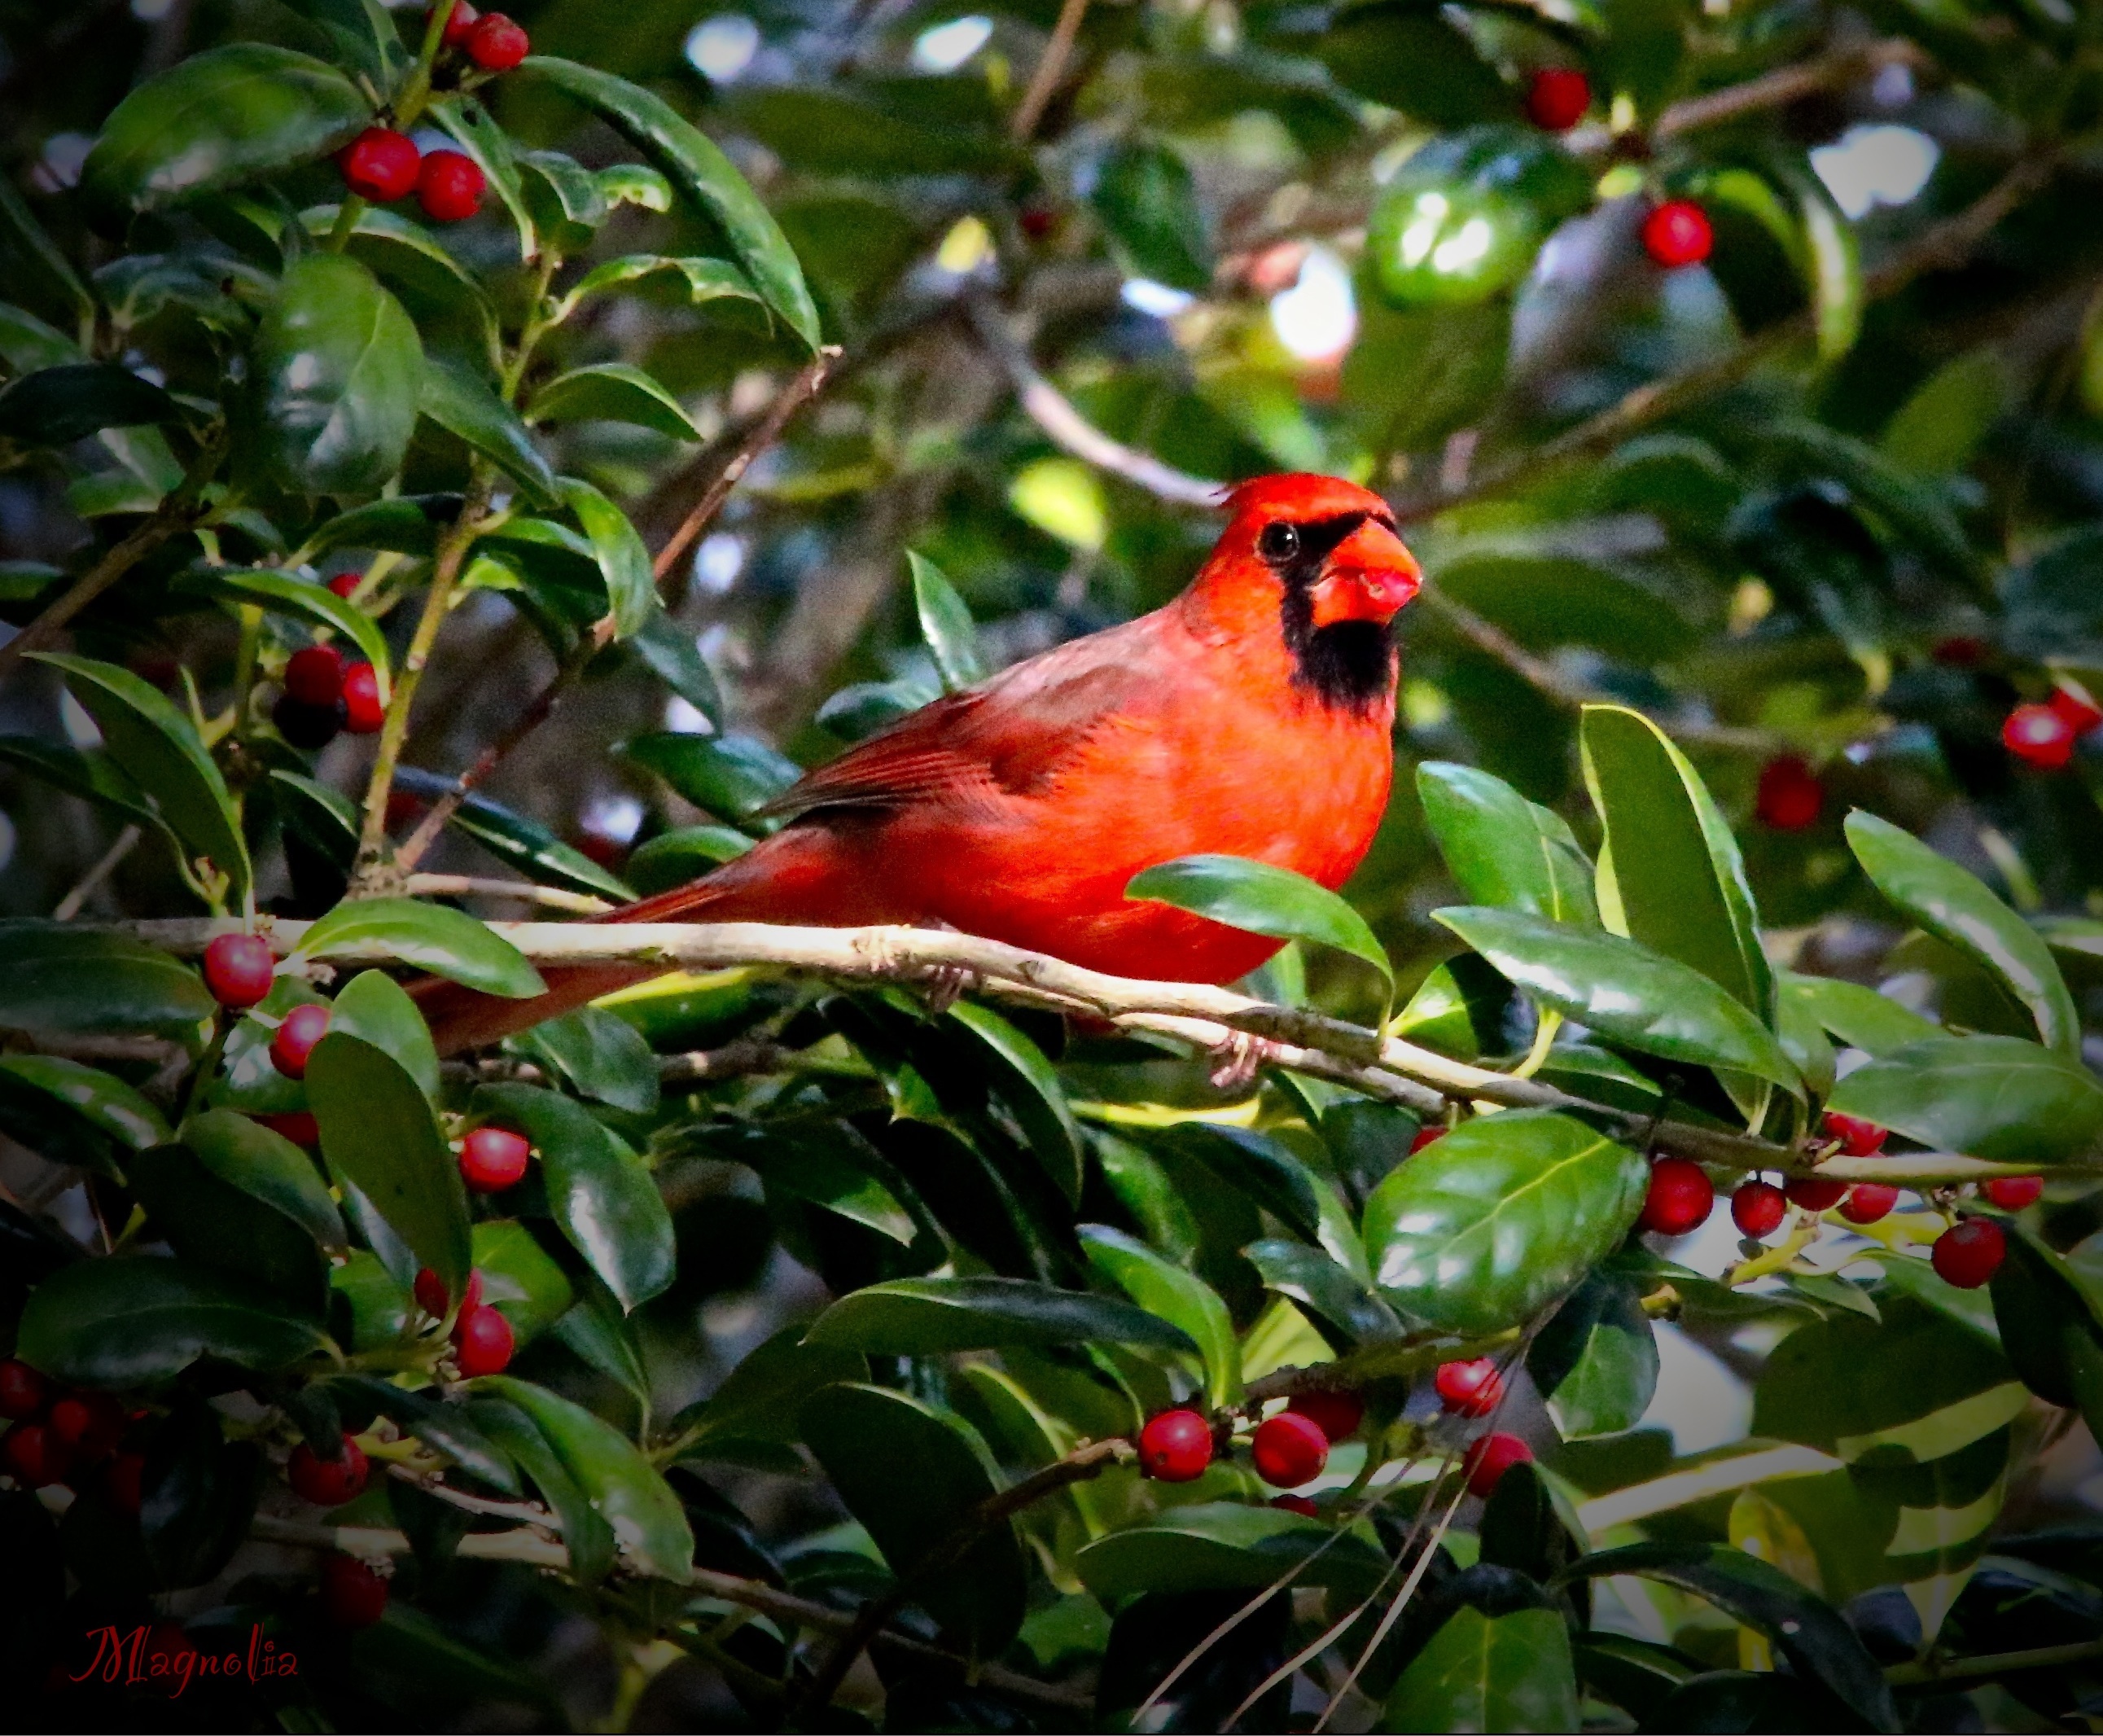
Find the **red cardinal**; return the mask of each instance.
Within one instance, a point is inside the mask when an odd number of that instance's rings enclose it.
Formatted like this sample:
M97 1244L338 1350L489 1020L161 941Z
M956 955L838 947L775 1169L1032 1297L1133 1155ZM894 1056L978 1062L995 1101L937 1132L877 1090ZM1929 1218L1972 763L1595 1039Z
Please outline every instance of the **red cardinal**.
M1141 870L1189 854L1230 854L1285 866L1335 889L1360 863L1381 820L1390 787L1397 657L1388 623L1418 590L1421 574L1379 496L1336 478L1290 474L1250 481L1228 497L1231 521L1191 586L1167 606L1131 622L1060 646L924 707L802 780L771 806L789 824L703 879L620 910L607 922L758 921L821 926L945 925L1115 974L1150 979L1227 983L1263 964L1282 944L1124 892ZM552 970L546 997L507 1001L433 982L420 996L442 1053L482 1045L658 971L617 964Z

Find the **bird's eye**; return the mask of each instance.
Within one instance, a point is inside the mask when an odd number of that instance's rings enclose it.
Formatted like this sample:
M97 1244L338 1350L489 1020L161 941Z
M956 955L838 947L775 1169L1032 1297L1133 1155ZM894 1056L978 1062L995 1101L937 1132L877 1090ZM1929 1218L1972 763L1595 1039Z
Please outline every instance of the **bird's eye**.
M1290 523L1274 523L1265 526L1260 533L1258 543L1259 553L1265 560L1274 563L1289 562L1300 552L1300 541L1297 527Z

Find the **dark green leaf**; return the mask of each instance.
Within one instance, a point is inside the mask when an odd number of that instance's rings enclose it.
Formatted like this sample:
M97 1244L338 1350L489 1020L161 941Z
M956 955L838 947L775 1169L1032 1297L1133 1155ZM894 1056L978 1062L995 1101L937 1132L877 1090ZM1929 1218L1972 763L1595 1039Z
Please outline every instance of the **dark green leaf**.
M1200 914L1226 926L1284 940L1313 941L1346 952L1371 964L1390 986L1393 974L1385 950L1363 917L1337 894L1289 870L1233 856L1196 854L1142 870L1125 889L1127 898L1158 901Z
M337 995L331 1008L330 1030L361 1038L394 1059L435 1104L438 1096L440 1076L437 1053L424 1017L408 993L382 972L369 969L353 977Z
M589 483L569 476L558 479L562 501L578 520L589 539L605 583L617 638L627 638L638 631L658 608L659 603L650 556L640 536L621 510Z
M0 182L0 258L10 260L13 269L28 278L41 278L41 287L55 301L64 303L77 319L92 322L97 312L96 300L61 251L29 210L11 180ZM16 290L22 300L31 300L29 282L20 281ZM47 305L40 297L36 305Z
M684 1439L683 1453L701 1456L714 1443L743 1440L785 1443L796 1438L802 1406L812 1394L836 1383L867 1379L867 1362L859 1353L806 1342L803 1328L794 1326L782 1329L747 1355L731 1371L715 1393L679 1415L672 1427Z
M1352 8L1323 30L1311 47L1340 84L1357 96L1403 112L1428 126L1451 128L1510 111L1511 97L1496 73L1478 56L1467 38L1437 12L1401 0L1376 0L1376 3Z
M949 1017L971 1035L989 1055L994 1085L1011 1109L1036 1156L1069 1204L1078 1205L1082 1191L1084 1162L1081 1137L1054 1069L1034 1041L1006 1018L973 1003L963 1002L951 1008Z
M1869 1119L1933 1148L2005 1161L2063 1161L2093 1155L2103 1141L2103 1085L2084 1067L2034 1043L2004 1036L1936 1036L1892 1050L1849 1074L1834 1090L1831 1107Z
M1641 1289L1624 1275L1596 1271L1566 1299L1535 1339L1527 1355L1527 1368L1564 1440L1621 1433L1640 1422L1656 1391L1660 1364L1653 1330L1640 1305Z
M1332 1587L1363 1598L1380 1583L1385 1563L1370 1543L1347 1533L1340 1536L1327 1525L1265 1506L1217 1501L1175 1507L1149 1523L1118 1530L1090 1544L1079 1553L1074 1565L1086 1587L1108 1604L1145 1591L1171 1593L1269 1587L1296 1566L1299 1585Z
M856 1142L750 1129L725 1152L757 1169L771 1202L783 1196L811 1205L874 1231L902 1247L911 1244L918 1233L916 1221L884 1181L860 1160Z
M810 1326L805 1343L890 1355L917 1355L1020 1345L1052 1345L1098 1342L1152 1345L1188 1351L1198 1347L1189 1335L1158 1315L1122 1302L1017 1279L982 1277L906 1279L869 1285L834 1303Z
M748 820L801 778L801 768L757 738L735 735L717 737L663 732L633 737L620 749L624 756L664 777L681 795L710 812L738 821Z
M361 954L376 960L413 964L492 995L522 999L545 993L545 985L531 964L510 944L475 919L448 907L408 899L389 897L345 901L312 924L299 943L304 957L358 959Z
M345 639L377 671L381 704L389 699L389 652L379 623L366 612L329 590L327 586L268 571L223 567L200 568L185 582L261 603L279 613L296 616L325 626Z
M167 1124L153 1105L117 1076L64 1057L29 1053L0 1056L0 1101L19 1106L24 1093L47 1099L47 1112L73 1118L90 1129L89 1138L106 1139L119 1150L142 1151L169 1137ZM53 1154L55 1161L72 1160L61 1155Z
M326 1301L328 1271L318 1245L303 1225L237 1185L223 1179L185 1145L168 1144L138 1153L127 1164L127 1175L153 1231L184 1259L252 1285L291 1314L319 1317ZM218 1111L224 1119L242 1121L247 1119Z
M1504 781L1478 768L1427 760L1418 766L1416 787L1445 862L1469 903L1519 910L1556 921L1589 924L1598 918L1592 889L1593 870L1566 822L1555 812L1527 800Z
M576 1289L561 1266L545 1251L525 1225L515 1220L494 1220L475 1224L471 1244L474 1269L483 1276L483 1300L502 1313L513 1327L517 1342L522 1345L554 1325L573 1306Z
M629 641L638 657L677 694L696 707L716 730L722 729L725 707L714 675L700 652L697 638L691 628L680 626L661 607L652 610Z
M590 1368L613 1380L642 1404L648 1403L650 1387L640 1344L633 1324L609 1293L595 1287L577 1301L554 1324L555 1337Z
M589 296L602 293L659 274L676 274L684 279L690 306L728 296L767 305L745 273L727 260L703 257L669 257L654 254L621 257L596 266L580 279L565 300L571 306Z
M431 117L451 138L455 145L481 168L489 185L511 217L518 234L521 259L530 260L540 256L540 245L510 138L477 97L462 94L435 97L428 109Z
M1399 1337L1403 1324L1384 1299L1349 1270L1325 1253L1298 1243L1266 1239L1250 1244L1242 1250L1267 1286L1328 1322L1353 1343Z
M448 823L504 861L537 882L627 903L633 896L630 887L535 821L477 795L469 795ZM397 773L396 786L425 799L435 799L454 788L454 780L404 767Z
M913 578L916 608L922 634L941 676L945 692L956 692L983 679L988 673L971 609L939 567L915 552L909 551L908 559Z
M1190 170L1173 150L1158 143L1134 142L1114 149L1100 166L1092 198L1094 206L1131 274L1189 292L1201 292L1210 287L1212 245Z
M518 485L533 505L545 509L558 505L559 492L556 475L522 421L472 367L452 358L433 355L426 358L418 405L418 411L496 465Z
M752 837L731 827L713 825L681 828L660 835L632 852L624 866L636 890L646 897L668 890L700 877L753 847Z
M219 1413L209 1405L193 1399L182 1404L161 1424L148 1446L140 1480L140 1534L147 1560L161 1584L171 1589L198 1585L216 1578L246 1539L261 1487L265 1467L261 1451L253 1441L227 1442Z
M335 1376L327 1384L342 1410L391 1416L403 1429L485 1484L513 1496L520 1493L518 1478L508 1456L472 1423L465 1404L440 1401L424 1393L413 1392L371 1375Z
M656 1061L647 1044L633 1026L602 1008L587 1006L540 1024L514 1042L523 1052L554 1067L579 1093L635 1113L647 1114L657 1109L660 1094Z
M80 1262L51 1275L32 1293L19 1325L16 1353L56 1380L117 1390L167 1380L206 1355L264 1373L282 1369L322 1347L322 1335L312 1323L289 1315L269 1297L178 1260L135 1256Z
M702 434L674 396L644 371L624 363L589 363L558 376L535 391L527 414L535 424L611 421L636 425L684 443L700 442Z
M167 838L171 848L180 851L181 846L136 783L102 750L82 751L64 744L29 736L0 735L0 763L7 764Z
M1942 1035L1938 1026L1890 998L1861 985L1838 980L1783 973L1777 985L1779 999L1800 1003L1823 1029L1847 1044L1880 1056L1918 1040Z
M1453 1614L1405 1670L1388 1697L1382 1729L1394 1732L1573 1730L1581 1727L1576 1687L1567 1629L1563 1615L1547 1609L1523 1609L1492 1617L1465 1605Z
M23 922L0 924L0 955L7 963L0 973L0 1027L14 1030L85 1032L147 1031L172 1036L193 1036L212 1011L212 1002L196 972L166 954L117 935L84 932L64 925Z
M340 1216L313 1162L296 1145L249 1116L223 1110L209 1110L186 1119L180 1130L181 1142L217 1179L269 1205L304 1231L313 1241L331 1248L343 1247L345 1239Z
M1139 1306L1168 1324L1197 1346L1203 1357L1209 1403L1215 1407L1237 1402L1242 1392L1239 1347L1225 1302L1209 1285L1123 1232L1105 1225L1081 1225L1080 1235L1091 1265L1123 1289Z
M1451 1332L1492 1333L1522 1322L1570 1287L1622 1240L1640 1209L1647 1188L1648 1168L1641 1155L1567 1116L1540 1110L1476 1116L1407 1160L1376 1191L1366 1209L1365 1239L1377 1283L1403 1314Z
M181 407L164 390L116 364L85 363L47 367L11 381L0 391L0 436L27 445L64 446L102 430L177 422L185 419Z
M1469 1062L1503 1052L1507 1046L1506 1022L1514 1000L1511 984L1481 957L1463 952L1432 969L1390 1026L1394 1035Z

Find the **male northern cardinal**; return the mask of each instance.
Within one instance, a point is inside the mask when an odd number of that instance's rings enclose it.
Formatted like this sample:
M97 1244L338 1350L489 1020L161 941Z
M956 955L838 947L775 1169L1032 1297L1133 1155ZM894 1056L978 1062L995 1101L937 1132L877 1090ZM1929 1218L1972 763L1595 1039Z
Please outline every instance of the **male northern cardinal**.
M825 926L945 925L1123 976L1223 984L1255 969L1282 944L1154 901L1128 900L1125 887L1142 870L1188 854L1229 854L1281 866L1335 889L1358 865L1378 828L1389 791L1397 658L1387 625L1418 590L1421 574L1379 496L1332 477L1287 474L1241 484L1226 499L1232 519L1192 585L1172 603L1135 621L1057 647L921 709L805 777L771 806L788 825L701 879L611 913L607 922L761 921ZM555 968L545 997L507 1001L433 982L420 994L442 1053L484 1044L659 971L647 965Z

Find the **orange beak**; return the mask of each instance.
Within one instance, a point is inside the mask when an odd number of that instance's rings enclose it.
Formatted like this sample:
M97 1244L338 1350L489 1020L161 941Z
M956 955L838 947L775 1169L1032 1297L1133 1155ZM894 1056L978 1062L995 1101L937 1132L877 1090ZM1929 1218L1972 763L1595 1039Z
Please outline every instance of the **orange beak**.
M1310 591L1313 625L1318 629L1345 621L1369 621L1384 625L1416 595L1422 582L1420 566L1393 530L1369 519L1335 550Z

